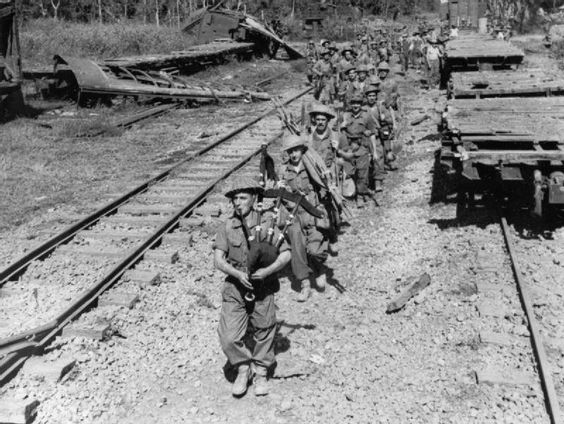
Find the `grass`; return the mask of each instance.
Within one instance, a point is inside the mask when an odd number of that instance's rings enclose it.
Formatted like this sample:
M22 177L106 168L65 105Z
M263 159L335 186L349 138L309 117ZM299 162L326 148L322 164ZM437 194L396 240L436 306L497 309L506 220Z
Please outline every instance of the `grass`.
M54 54L63 54L68 56L87 57L96 59L132 55L169 52L176 50L181 50L194 43L192 39L177 28L142 24L134 22L124 22L117 24L92 24L74 23L49 19L38 19L25 22L21 30L20 37L24 66L51 65Z

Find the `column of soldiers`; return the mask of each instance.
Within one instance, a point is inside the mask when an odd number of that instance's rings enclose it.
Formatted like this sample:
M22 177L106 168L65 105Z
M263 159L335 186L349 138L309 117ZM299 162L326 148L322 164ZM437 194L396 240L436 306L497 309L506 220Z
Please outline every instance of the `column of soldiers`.
M225 193L233 205L233 213L217 233L213 248L216 268L226 273L218 332L221 346L235 372L231 393L236 397L242 397L253 383L255 395L263 396L269 393L268 375L275 363L274 342L276 331L275 294L279 288L277 273L289 264L293 275L301 286L296 301L305 302L310 298L313 285L322 293L327 283L328 268L324 264L330 250L330 244L336 240L341 220L342 205L335 201L337 189L343 196L355 197L358 208L377 204L374 194L383 190L383 182L387 172L396 169L393 141L397 131L399 94L398 84L390 74L389 62L402 46L402 38L393 39L380 32L379 39L361 33L355 43L338 49L334 43L322 41L319 46L308 43L308 78L315 87L316 102L309 111L310 125L306 134L285 136L282 147L288 156L276 181L263 181L263 185L251 179L239 178ZM285 201L268 208L262 200L265 185L276 190L298 194L299 201ZM300 204L302 199L322 214L315 216ZM254 343L245 342L245 335L252 334ZM259 265L253 267L253 259L260 258ZM311 160L318 161L312 171ZM269 238L280 242L268 244Z
M386 172L396 169L393 141L397 133L398 97L398 83L390 74L391 69L389 63L399 45L399 37L394 38L384 31L376 34L359 33L354 43L342 45L340 49L333 43L327 40L322 40L317 47L311 40L307 48L308 71L308 80L316 87L314 96L320 104L313 108L311 116L314 122L322 114L330 119L338 139L332 150L336 166L332 176L336 185L342 188L345 196L350 196L353 191L358 207L363 207L371 203L377 204L374 194L383 191L383 183ZM354 190L347 183L351 178L354 182ZM316 123L312 122L312 127L316 128Z

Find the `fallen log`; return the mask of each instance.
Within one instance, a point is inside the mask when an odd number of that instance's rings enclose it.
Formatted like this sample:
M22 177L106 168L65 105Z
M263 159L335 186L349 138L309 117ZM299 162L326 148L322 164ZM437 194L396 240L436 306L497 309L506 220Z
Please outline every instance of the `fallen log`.
M388 304L386 311L388 313L392 313L396 312L400 310L406 305L409 300L415 296L425 288L431 283L431 279L428 273L424 273L417 281L413 283L409 286L398 296Z

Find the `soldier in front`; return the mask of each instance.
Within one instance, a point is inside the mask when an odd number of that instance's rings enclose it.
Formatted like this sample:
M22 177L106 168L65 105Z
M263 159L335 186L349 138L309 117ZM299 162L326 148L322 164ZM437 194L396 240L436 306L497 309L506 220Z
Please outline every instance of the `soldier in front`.
M290 262L291 256L289 245L285 242L280 245L276 259L268 266L258 269L249 275L248 262L249 248L249 228L256 229L260 215L253 208L258 194L262 191L262 187L252 179L241 178L224 194L231 200L234 210L233 214L218 231L214 244L214 259L215 267L226 274L225 282L222 292L222 306L218 331L219 339L223 350L230 364L239 371L232 387L232 394L237 397L244 396L249 385L254 382L256 396L268 395L267 371L275 363L274 340L276 329L274 294L279 288L277 272ZM256 343L252 353L243 340L247 330L249 319L254 329L253 336ZM261 281L259 290L250 281ZM254 300L249 300L248 292L254 293ZM268 227L265 223L261 222L266 234Z

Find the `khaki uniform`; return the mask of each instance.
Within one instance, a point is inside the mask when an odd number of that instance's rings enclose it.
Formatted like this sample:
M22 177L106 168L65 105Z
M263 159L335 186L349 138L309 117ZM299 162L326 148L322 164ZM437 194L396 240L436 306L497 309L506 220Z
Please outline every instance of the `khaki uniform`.
M315 96L318 101L324 104L327 104L332 102L334 94L333 67L330 61L318 60L312 69L313 73L319 78L319 90L317 90Z
M343 133L340 140L339 149L340 149L353 154L353 158L345 160L344 171L345 173L353 178L358 195L365 195L370 194L370 190L368 186L370 166L370 153L367 147L363 145L353 148L347 136Z
M249 304L245 302L244 297L246 290L234 277L227 276L222 291L222 306L218 331L221 346L231 365L236 366L252 363L256 364L256 372L266 376L266 369L275 363L274 340L276 329L276 320L274 298L274 294L279 288L279 282L276 275L271 275L264 282L264 289L257 292L255 301ZM239 218L234 215L226 220L225 225L218 230L213 248L225 252L227 262L240 271L247 272L247 259L249 251L242 224ZM248 349L243 339L246 333L249 319L255 330L254 334L255 346L252 352ZM258 214L253 210L247 218L249 228L255 227L258 220ZM284 241L278 252L289 250L289 245ZM268 222L262 221L263 234L267 234ZM274 237L275 241L279 234L277 230Z
M314 131L310 135L308 143L308 147L311 148L317 152L323 160L328 169L332 170L335 163L336 158L335 153L332 142L334 140L339 140L338 135L333 132L330 128L327 128L325 132L321 135Z
M365 159L356 158L354 163L357 187L358 194L369 194L368 184L369 185L370 166L374 150L370 137L365 135L368 131L372 136L377 136L379 125L377 120L375 120L371 112L364 107L356 115L349 111L344 114L342 127L348 134L359 135L361 138L361 146L364 147L357 155L365 154ZM374 164L375 170L374 175L374 179L383 180L384 171L383 167L376 170L378 164ZM341 140L344 145L349 145L348 140L345 135ZM380 143L376 143L377 149ZM381 152L377 151L379 157Z
M313 271L309 265L308 254L314 261L314 265L323 263L327 259L329 239L326 231L317 228L315 218L299 207L297 215L297 223L300 225L295 225L287 232L292 245L293 251L291 263L293 272L298 280L305 280ZM288 164L282 174L282 179L290 192L301 192L305 194L305 198L313 205L318 208L322 209L321 199L325 197L325 193L321 191L318 193L314 187L306 170L302 163L295 166Z

